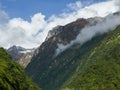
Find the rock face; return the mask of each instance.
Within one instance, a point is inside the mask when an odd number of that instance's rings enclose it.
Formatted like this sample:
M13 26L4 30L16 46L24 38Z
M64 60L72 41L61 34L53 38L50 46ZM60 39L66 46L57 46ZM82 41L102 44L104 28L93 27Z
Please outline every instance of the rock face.
M54 54L57 47L57 43L68 44L71 40L75 39L78 34L82 28L90 24L86 19L79 19L76 21L71 23L64 26L58 26L54 28L48 32L48 36L46 38L45 42L43 42L41 46L35 51L33 58L36 57L41 57L43 54L44 52L44 57L47 58L52 55L47 55L47 57L45 56L45 52L46 54L49 53Z
M18 46L15 46L15 45L11 47L6 51L12 56L12 59L20 64L25 67L26 67L31 60L32 57L34 52L34 49L26 49L22 47Z
M25 67L31 62L31 59L33 55L34 51L34 50L30 52L28 52L26 53L21 56L21 57L17 62L21 65Z
M45 41L46 41L50 38L56 35L62 31L63 30L63 26L55 26L57 27L53 28L54 29L49 31Z
M120 88L120 81L119 83L120 77L119 78L120 73L120 46L119 48L120 42L120 26L119 26L114 30L108 33L102 34L100 34L94 37L82 45L76 43L55 57L56 50L58 47L58 43L65 45L69 44L70 42L71 41L75 39L79 33L84 27L88 27L92 25L94 25L98 22L102 22L104 20L103 18L95 17L96 18L83 19L79 19L74 22L68 24L64 26L59 26L62 28L58 29L60 27L55 28L51 31L50 31L48 36L45 42L37 49L35 51L31 61L26 68L26 73L33 78L33 80L41 86L43 90L99 90L108 90L106 89L113 90L119 90Z

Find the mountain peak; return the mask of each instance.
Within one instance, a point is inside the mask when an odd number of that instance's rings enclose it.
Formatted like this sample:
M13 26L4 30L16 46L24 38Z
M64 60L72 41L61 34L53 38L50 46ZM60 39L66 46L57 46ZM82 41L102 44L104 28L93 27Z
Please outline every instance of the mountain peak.
M59 25L53 28L53 29L49 31L47 36L45 40L46 41L50 38L54 36L55 35L56 35L61 32L61 31L63 28L64 27Z
M11 45L10 49L9 47L7 51L10 52L12 51L16 53L19 53L19 51L25 51L26 49L20 46L13 45L12 47Z
M26 67L31 60L32 57L35 49L34 48L32 49L26 49L20 46L13 45L13 46L8 49L7 52L11 55L13 60L16 61L23 66Z

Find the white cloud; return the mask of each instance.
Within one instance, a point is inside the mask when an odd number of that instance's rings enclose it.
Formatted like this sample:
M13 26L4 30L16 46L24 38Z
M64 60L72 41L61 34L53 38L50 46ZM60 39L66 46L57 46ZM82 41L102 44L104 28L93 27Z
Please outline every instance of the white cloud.
M73 10L77 10L82 8L83 6L81 2L79 1L74 2L76 3L71 3L67 5L69 9Z
M21 18L14 18L9 20L8 17L8 15L2 10L0 13L1 18L5 18L9 21L6 23L0 23L0 36L2 37L0 41L0 46L7 47L8 47L12 45L19 45L28 48L36 47L40 45L45 39L49 30L50 30L54 27L58 25L64 25L73 21L74 21L79 18L88 18L96 16L100 16L103 17L111 13L117 12L120 5L118 4L119 2L119 0L110 0L108 1L91 5L84 8L83 9L80 1L79 1L72 3L68 5L73 11L68 13L64 12L62 14L58 15L57 16L53 15L46 20L44 15L40 13L38 13L34 15L31 17L31 21L27 21Z
M108 32L114 30L119 24L120 26L120 13L116 15L109 15L105 18L106 19L101 22L98 22L98 23L92 26L87 27L83 28L76 38L76 39L71 41L69 44L65 45L61 44L63 43L58 44L58 48L56 50L55 56L56 56L73 45L76 43L79 43L81 45L90 40L94 37L99 34L100 35ZM114 23L111 23L112 22Z
M119 5L119 12L120 10L120 0L115 0L115 3L118 7Z
M41 38L38 40L37 38L37 34L41 28L42 30L44 26L45 28L46 22L44 20L45 16L40 13L37 13L39 14L35 14L31 19L31 22L26 21L20 18L14 18L10 20L9 21L8 23L4 24L4 27L1 26L0 31L0 33L3 39L2 40L1 42L0 40L0 45L5 47L13 45L21 45L21 46L30 48L36 46L36 45L42 43L40 42Z

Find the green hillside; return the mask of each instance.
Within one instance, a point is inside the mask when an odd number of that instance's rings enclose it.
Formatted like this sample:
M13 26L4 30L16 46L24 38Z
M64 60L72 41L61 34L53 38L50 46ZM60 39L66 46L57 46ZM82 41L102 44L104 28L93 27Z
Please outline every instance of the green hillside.
M72 76L66 81L62 87L62 90L120 90L120 25L119 27L114 30L114 31L109 33L100 44L96 47L94 47L94 48L86 58L82 58L81 62ZM81 67L82 62L86 62L82 65Z
M33 83L31 79L30 79L26 76L22 67L16 63L11 60L11 56L7 53L6 52L3 48L0 48L0 90L40 90L38 86Z
M37 50L28 66L25 68L27 74L32 77L33 81L40 85L43 90L120 90L120 46L120 26L118 27L114 30L110 32L103 34L98 34L90 40L83 44L84 45L76 44L72 46L55 57L55 52L58 47L57 45L58 43L69 44L70 42L71 41L75 39L84 26L88 25L90 23L86 20L82 19L78 20L80 21L76 21L67 25L62 28L61 32L53 36L44 42L42 44Z
M43 90L59 90L60 88L64 83L65 82L70 78L68 77L71 77L77 68L79 64L83 58L87 57L90 52L90 51L94 49L94 47L98 46L102 40L106 37L107 34L103 34L105 35L101 35L97 36L91 40L87 42L83 45L81 46L78 44L71 47L67 50L62 53L56 57L55 58L51 57L53 58L48 57L52 54L54 55L54 53L51 53L49 54L46 49L45 53L40 54L34 58L33 59L31 63L30 63L26 69L27 74L31 76L36 83L41 86ZM44 57L43 59L44 55L46 55L45 58ZM82 64L84 63L86 62L82 62Z

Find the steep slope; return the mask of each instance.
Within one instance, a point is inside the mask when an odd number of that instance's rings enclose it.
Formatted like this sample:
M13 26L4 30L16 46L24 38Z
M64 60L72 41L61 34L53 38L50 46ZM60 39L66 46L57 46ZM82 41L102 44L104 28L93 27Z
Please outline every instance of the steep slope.
M18 46L13 45L15 46L10 47L7 51L12 57L13 60L17 62L24 67L26 67L31 60L32 57L35 49L26 49L22 47Z
M82 59L81 62L76 70L76 71L70 79L63 85L63 89L61 90L67 90L65 89L72 90L120 90L120 25L119 27L114 30L114 31L109 33L105 39L101 42L101 44L94 48L88 56L88 57ZM85 62L81 68L81 65L83 61Z
M30 51L32 52L27 52L22 55L17 62L22 66L25 67L31 62L31 59L33 55L34 51Z
M99 36L97 36L88 42L81 46L78 44L77 44L73 46L56 57L54 57L55 53L55 51L57 48L57 44L59 43L68 44L71 40L75 39L78 34L79 34L80 30L86 26L88 26L94 24L100 20L95 20L95 18L94 17L94 22L90 23L89 20L83 19L79 19L76 21L64 26L60 27L63 30L58 29L59 31L59 33L55 34L54 33L52 37L46 39L46 41L36 50L31 62L29 64L26 69L27 74L32 77L34 81L41 85L41 86L43 90L59 90L62 85L73 73L76 69L80 61L80 59L86 57L91 50L100 43L100 42L106 35L106 34Z
M0 90L40 90L39 87L32 82L31 79L30 79L26 76L22 67L21 67L16 63L12 61L11 56L7 53L6 52L3 48L0 48Z

